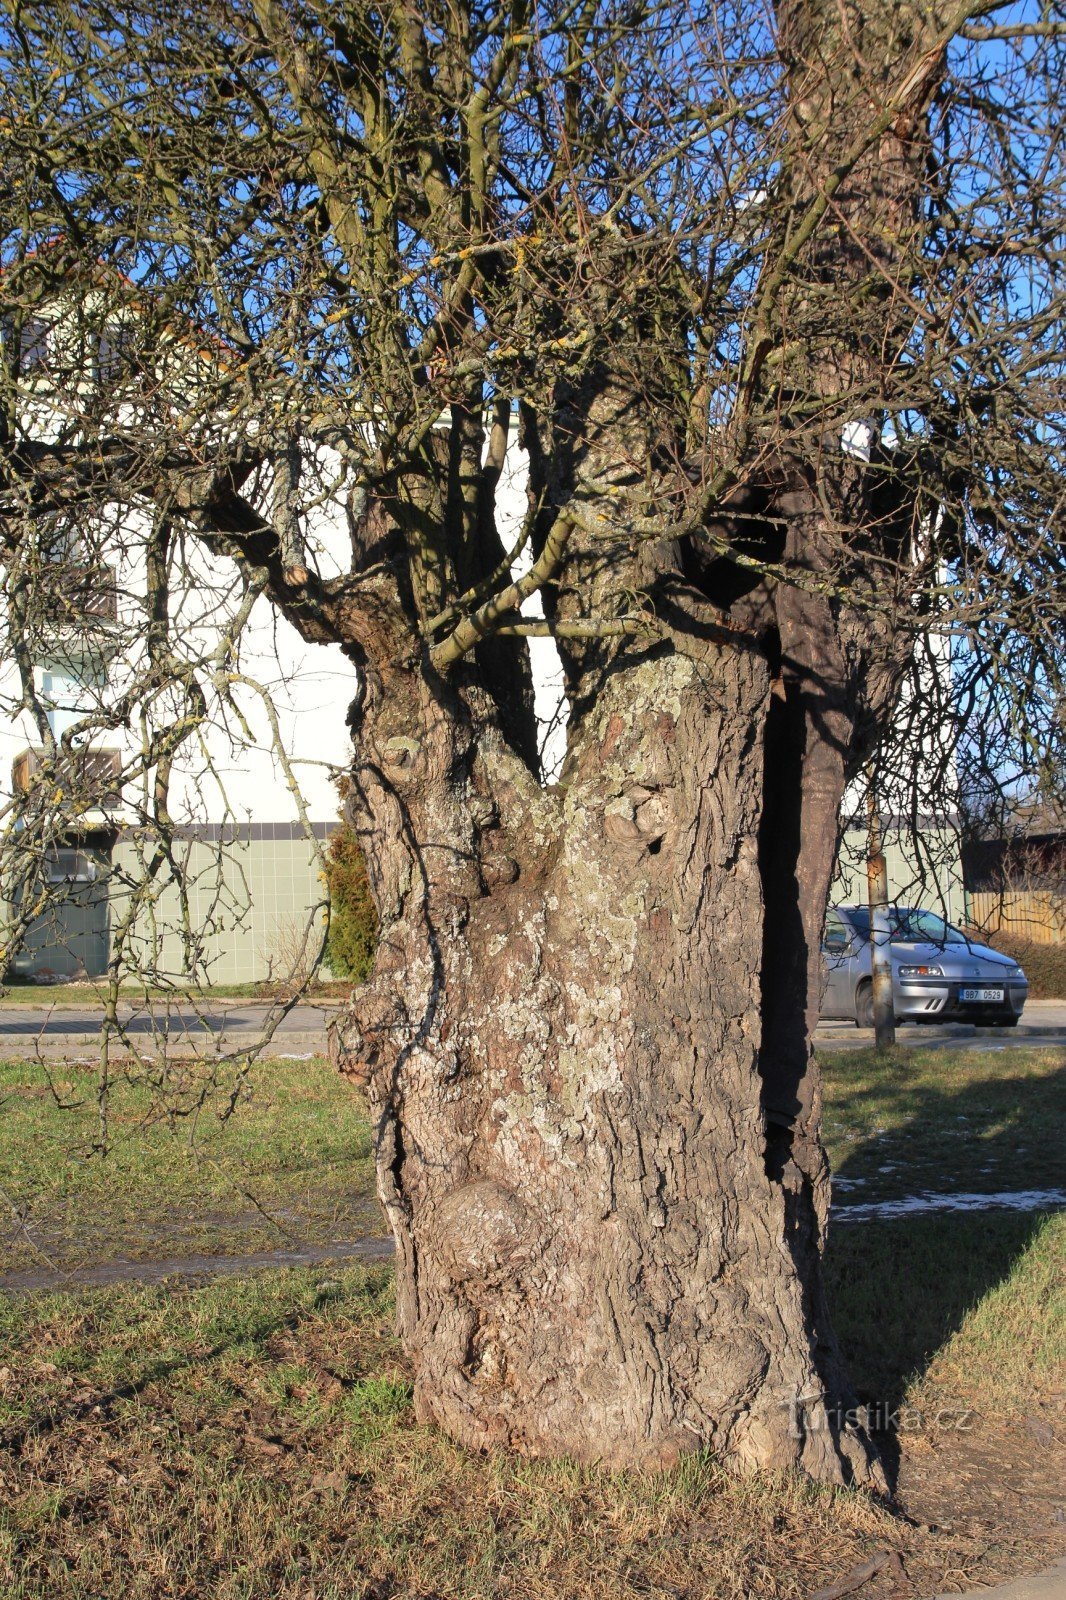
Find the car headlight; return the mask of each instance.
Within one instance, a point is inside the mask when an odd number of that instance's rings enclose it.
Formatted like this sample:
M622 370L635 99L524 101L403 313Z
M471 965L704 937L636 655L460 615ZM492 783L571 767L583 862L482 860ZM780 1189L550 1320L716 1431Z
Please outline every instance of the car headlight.
M927 977L943 977L943 971L939 966L931 965L905 965L898 968L900 978Z
M1007 977L1010 979L1019 980L1024 979L1025 975L1023 969L1017 966L1008 970Z

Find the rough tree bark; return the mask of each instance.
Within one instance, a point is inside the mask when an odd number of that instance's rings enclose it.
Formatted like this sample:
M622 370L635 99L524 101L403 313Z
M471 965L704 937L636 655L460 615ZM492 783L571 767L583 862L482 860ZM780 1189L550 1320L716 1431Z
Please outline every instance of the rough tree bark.
M664 1464L705 1445L753 1466L797 1462L818 1478L880 1482L867 1442L824 1415L844 1397L830 1334L817 1301L800 1198L823 1224L827 1187L769 1168L759 1063L764 895L757 854L770 671L757 653L711 644L698 658L655 651L610 677L587 720L565 786L542 792L493 727L461 714L448 695L412 673L408 733L390 734L396 689L365 722L353 806L382 910L382 952L374 978L335 1037L343 1070L365 1085L378 1123L379 1191L397 1240L401 1332L415 1359L417 1408L464 1442L619 1463Z

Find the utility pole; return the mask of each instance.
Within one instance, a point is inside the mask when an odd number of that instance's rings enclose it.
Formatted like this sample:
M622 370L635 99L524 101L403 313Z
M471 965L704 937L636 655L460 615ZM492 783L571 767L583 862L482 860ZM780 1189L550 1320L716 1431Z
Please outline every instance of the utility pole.
M890 945L891 937L888 901L887 866L882 846L881 821L872 774L868 792L868 849L867 868L871 950L873 1012L876 1047L884 1050L895 1044L895 1026Z

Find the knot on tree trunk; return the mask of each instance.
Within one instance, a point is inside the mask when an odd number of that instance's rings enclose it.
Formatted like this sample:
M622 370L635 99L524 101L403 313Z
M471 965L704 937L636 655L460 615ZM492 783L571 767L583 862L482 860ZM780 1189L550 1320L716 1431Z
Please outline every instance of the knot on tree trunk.
M476 1281L487 1286L496 1284L527 1262L537 1242L537 1231L528 1213L511 1190L492 1180L480 1179L451 1191L441 1202L433 1225L442 1261L451 1278L457 1282Z
M649 850L656 854L667 839L673 840L673 812L666 795L642 785L633 785L622 795L607 802L604 811L604 831L607 838L616 844L633 847L638 852Z
M413 1034L406 1008L396 995L383 995L375 991L371 982L353 997L351 1008L331 1023L328 1032L330 1064L360 1088L367 1088L376 1074L393 1066L399 1054Z
M481 879L487 890L515 882L520 874L519 864L511 857L502 853L492 853L483 857L480 864Z

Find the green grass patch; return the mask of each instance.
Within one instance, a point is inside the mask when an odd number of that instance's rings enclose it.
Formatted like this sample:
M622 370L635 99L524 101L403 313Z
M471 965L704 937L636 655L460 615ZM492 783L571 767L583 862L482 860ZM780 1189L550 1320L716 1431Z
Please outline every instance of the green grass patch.
M9 980L0 992L0 1006L28 1006L75 1005L88 1007L103 1006L107 998L107 986L90 981L48 984L20 983ZM220 999L255 999L259 986L253 982L211 986L203 990L147 989L142 985L126 984L119 986L120 1003L136 1005L158 1004L168 1001L179 1004Z
M1035 1397L1061 1395L1062 1376L1066 1369L1066 1214L1038 1219L996 1282L972 1302L957 1329L938 1346L912 1391L919 1401L924 1393L954 1393L986 1410L1009 1411L1031 1408Z
M294 1239L320 1244L382 1231L380 1213L374 1199L370 1129L359 1097L320 1059L258 1062L243 1078L237 1071L216 1080L209 1065L181 1063L118 1071L109 1085L106 1104L109 1147L101 1152L99 1069L22 1063L0 1065L0 1186L8 1211L5 1270L26 1269L44 1256L64 1268L121 1258L152 1259L205 1254L235 1255L287 1246Z
M901 1523L861 1495L819 1489L792 1477L740 1482L700 1456L663 1475L620 1473L464 1451L414 1418L409 1367L392 1335L392 1275L387 1268L349 1267L260 1273L226 1282L0 1298L0 1588L6 1600L93 1600L119 1593L141 1600L210 1595L213 1600L501 1600L675 1600L682 1594L706 1600L798 1600L887 1546L904 1549L908 1572L924 1593L939 1592L960 1564L993 1576L1019 1560L1016 1540L991 1541L983 1526L972 1548L952 1534ZM985 1324L1024 1318L1031 1350L1041 1345L1057 1244L1050 1237L1021 1256L999 1293L978 1304L945 1349L981 1378L995 1355ZM965 1398L949 1369L950 1396ZM943 1399L938 1379L924 1403Z
M995 1536L900 1522L860 1495L820 1490L793 1478L737 1482L703 1456L657 1477L469 1454L414 1418L411 1368L394 1340L391 1270L335 1264L209 1281L0 1297L0 1592L6 1600L186 1600L622 1600L799 1599L887 1546L902 1549L917 1593L940 1593L966 1574L987 1583L1022 1565L1016 1528ZM1 1180L72 1249L114 1255L117 1238L140 1250L245 1246L249 1192L277 1211L289 1206L305 1231L347 1237L381 1227L370 1201L370 1133L358 1099L322 1062L257 1065L229 1120L220 1119L231 1084L218 1084L195 1117L190 1109L204 1087L189 1067L163 1082L119 1080L111 1093L116 1145L105 1160L94 1154L96 1077L66 1068L50 1087L40 1067L8 1066L0 1071ZM1063 1362L1066 1220L1017 1214L916 1216L831 1227L827 1268L837 1330L863 1399L936 1407L974 1404L984 1432L1054 1393ZM979 1188L974 1169L987 1166L987 1188L1049 1187L1059 1179L1061 1053L1014 1050L832 1055L825 1063L828 1125L836 1168L860 1179L861 1198L888 1198L920 1188ZM947 1445L936 1470L952 1495ZM1021 1431L1019 1469L1033 1445Z
M859 1396L866 1401L914 1401L934 1378L940 1393L969 1405L976 1397L1000 1413L1027 1409L1036 1394L1049 1392L1062 1363L1066 1273L1066 1225L1062 1216L1006 1211L944 1212L850 1222L841 1220L849 1203L876 1203L918 1195L1066 1189L1066 1051L1010 1047L999 1051L894 1049L823 1053L826 1140L833 1172L837 1220L831 1220L826 1268L834 1319Z
M1030 1408L1035 1394L1050 1394L1062 1369L1066 1271L1066 1220L1059 1216L983 1213L907 1217L832 1227L826 1267L833 1318L857 1393L864 1402L887 1402L890 1407L915 1396L933 1371L940 1392L969 1404L976 1400L1000 1414Z
M254 1000L266 1003L273 999L284 998L284 986L263 981L208 985L200 989L150 988L135 984L120 985L119 998L122 1004L157 1007L168 1002L174 1005L203 1005L226 999ZM103 1006L107 997L106 986L89 981L51 984L20 983L9 980L0 991L0 1006ZM352 983L348 980L316 980L305 990L308 1002L324 999L344 999L351 993Z
M988 1192L1066 1187L1066 1095L1066 1051L1061 1049L943 1050L898 1047L882 1054L872 1049L822 1053L819 1059L825 1083L824 1130L838 1201L876 1202L929 1191Z

